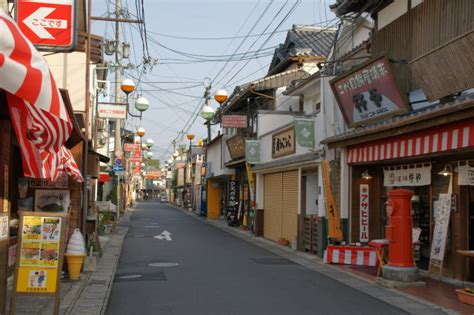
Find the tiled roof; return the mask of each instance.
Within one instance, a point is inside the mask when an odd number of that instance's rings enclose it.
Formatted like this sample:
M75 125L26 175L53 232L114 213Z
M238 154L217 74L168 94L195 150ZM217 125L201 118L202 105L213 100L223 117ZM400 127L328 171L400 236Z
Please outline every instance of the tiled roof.
M342 16L349 13L366 12L370 12L375 9L378 8L385 3L390 3L390 0L337 0L336 3L329 5L330 9L338 16Z
M293 25L292 29L288 31L285 42L275 49L275 51L269 70L269 74L273 73L275 68L277 68L279 64L284 63L290 57L320 57L325 58L328 54L334 41L336 30L331 28L325 28L310 26L303 26Z
M470 106L474 106L474 92L469 92L458 97L454 101L447 103L439 103L403 114L384 120L365 126L361 126L353 129L343 134L328 138L321 142L326 144L337 142L354 138L364 135L371 134L417 122L422 120L444 115L450 112L461 110Z

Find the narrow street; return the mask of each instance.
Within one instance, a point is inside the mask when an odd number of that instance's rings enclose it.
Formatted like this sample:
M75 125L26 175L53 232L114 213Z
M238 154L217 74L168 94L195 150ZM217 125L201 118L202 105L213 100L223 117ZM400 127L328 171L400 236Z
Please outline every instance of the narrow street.
M123 246L106 314L405 314L403 311L312 270L275 255L257 246L236 237L167 205L155 202L146 202L141 204L131 217L131 225ZM163 263L168 266L151 267L152 263ZM160 239L153 237L161 234Z

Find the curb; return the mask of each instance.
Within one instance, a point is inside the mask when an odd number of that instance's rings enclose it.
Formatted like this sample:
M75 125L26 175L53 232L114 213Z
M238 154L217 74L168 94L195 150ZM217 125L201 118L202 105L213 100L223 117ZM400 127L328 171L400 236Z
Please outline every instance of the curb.
M260 237L256 237L246 231L229 227L226 225L196 215L195 213L174 205L170 206L200 221L208 224L250 243L267 250L274 254L281 256L307 268L321 273L326 276L393 306L413 314L457 314L454 310L447 309L406 293L393 289L382 287L365 278L340 269L336 267L323 263L323 259L319 257L305 253L295 251L289 248L283 247L271 241Z

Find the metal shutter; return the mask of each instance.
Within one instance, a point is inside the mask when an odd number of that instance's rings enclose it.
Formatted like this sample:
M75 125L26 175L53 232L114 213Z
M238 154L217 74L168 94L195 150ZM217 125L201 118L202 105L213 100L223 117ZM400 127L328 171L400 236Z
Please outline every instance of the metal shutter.
M297 238L297 233L298 225L297 221L298 201L298 171L292 171L290 172L284 172L282 175L282 211L282 228L281 237L282 237L290 241L295 241Z
M277 241L281 238L282 220L282 204L281 200L282 192L282 173L276 173L274 174L269 174L264 176L264 237L271 240Z

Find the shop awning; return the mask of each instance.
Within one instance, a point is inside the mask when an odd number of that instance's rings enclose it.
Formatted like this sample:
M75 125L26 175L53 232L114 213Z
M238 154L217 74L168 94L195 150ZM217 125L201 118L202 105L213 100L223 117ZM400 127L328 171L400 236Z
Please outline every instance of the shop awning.
M347 162L350 164L372 162L387 160L413 157L470 147L474 147L474 120L470 119L424 130L370 142L347 147Z
M60 174L65 172L78 181L84 180L78 167L74 160L70 151L64 146L72 132L72 124L60 93L43 57L20 31L15 22L0 8L0 34L2 34L2 44L0 48L0 88L6 91L12 123L21 149L24 173L25 177L44 178L54 181L59 178Z

